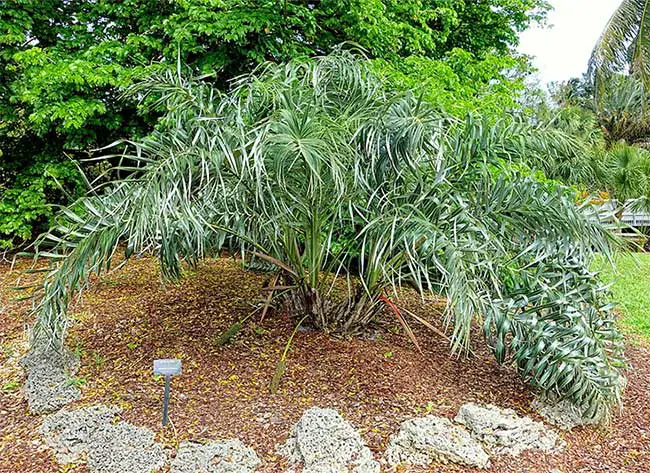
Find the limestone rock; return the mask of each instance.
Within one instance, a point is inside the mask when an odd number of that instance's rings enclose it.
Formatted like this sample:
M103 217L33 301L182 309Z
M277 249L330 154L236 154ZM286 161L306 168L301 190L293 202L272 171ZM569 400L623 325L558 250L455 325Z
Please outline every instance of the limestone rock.
M44 345L32 349L21 361L27 377L24 387L24 393L30 413L38 415L55 411L79 398L81 394L78 388L68 380L77 372L79 365L79 358L67 350L62 353Z
M568 431L576 427L582 426L599 424L603 418L602 414L590 419L584 415L585 410L578 407L568 401L564 401L554 402L537 398L531 403L531 407L545 419L549 423L563 430Z
M177 454L171 465L171 473L252 473L261 463L254 450L247 446L237 439L216 441L205 444L201 444L193 442L184 442L180 444Z
M87 461L90 472L103 473L150 473L162 469L166 461L166 456L161 444L154 442L154 433L149 429L135 426L126 422L121 422L115 425L109 424L101 427L90 438Z
M492 405L482 406L472 403L462 405L454 421L466 426L471 432L473 437L488 445L489 450L496 454L509 454L517 457L522 451L529 449L536 449L548 452L562 449L565 444L555 431L546 427L543 423L534 421L528 417L520 417L511 409L501 409Z
M151 430L134 426L126 422L112 423L119 409L100 405L71 410L62 410L45 418L40 429L47 445L53 449L60 464L87 462L90 473L148 473L161 469L165 464L166 456L161 445L154 441L154 434Z
M54 450L59 463L64 464L82 461L88 453L88 446L92 435L100 428L110 423L120 409L98 405L72 410L62 410L45 418L39 430L44 437L47 445Z
M378 462L374 460L372 453L363 441L358 431L351 426L337 411L330 409L312 408L307 410L293 428L289 439L277 449L281 455L288 457L289 462L293 464L303 464L303 473L379 473L380 468Z
M427 466L436 461L444 463L452 462L482 468L489 467L489 457L482 447L464 428L454 425L449 419L433 416L427 416L422 418L415 418L403 422L398 433L392 436L385 456L389 464L398 465L402 463Z

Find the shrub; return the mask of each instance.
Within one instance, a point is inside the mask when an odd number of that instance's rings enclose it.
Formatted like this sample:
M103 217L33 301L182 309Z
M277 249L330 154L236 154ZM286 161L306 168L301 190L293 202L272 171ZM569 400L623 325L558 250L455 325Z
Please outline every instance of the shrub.
M75 164L69 160L57 161L46 155L37 155L30 164L23 163L0 167L0 248L13 248L17 242L30 240L34 231L38 233L47 230L52 223L53 207L70 201L83 195L83 179Z

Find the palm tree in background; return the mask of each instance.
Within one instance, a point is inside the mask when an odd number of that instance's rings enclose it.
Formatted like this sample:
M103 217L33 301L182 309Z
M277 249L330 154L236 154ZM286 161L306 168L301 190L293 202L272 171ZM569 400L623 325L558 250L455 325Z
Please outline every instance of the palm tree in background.
M594 86L595 109L602 127L605 131L608 148L621 140L647 148L650 122L646 105L650 83L650 0L623 0L608 22L593 51L590 61L588 75Z
M610 73L621 73L629 70L631 74L637 75L647 87L650 83L650 0L623 0L608 22L593 51L590 63L590 74L598 85L601 77Z
M615 145L598 160L596 160L596 167L595 171L598 175L600 184L610 195L617 217L621 218L626 205L647 211L647 197L650 193L650 152L636 146L630 146L622 142Z
M640 79L634 76L619 74L610 74L601 78L598 85L599 91L595 97L595 112L604 135L606 149L610 149L619 142L624 141L630 145L648 148L650 144L650 112L647 106L648 100L648 90Z

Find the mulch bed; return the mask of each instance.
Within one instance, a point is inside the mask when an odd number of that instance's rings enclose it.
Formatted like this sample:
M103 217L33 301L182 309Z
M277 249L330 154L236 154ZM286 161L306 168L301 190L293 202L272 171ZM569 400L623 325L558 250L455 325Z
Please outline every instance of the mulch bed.
M236 320L251 312L250 301L256 301L267 276L243 271L237 262L226 258L204 262L179 283L162 286L154 259L142 258L96 282L70 310L76 322L67 341L81 356L82 399L71 407L99 403L121 406L123 419L153 429L162 443L172 446L185 439L211 439L237 437L254 448L263 460L261 471L285 471L286 466L274 451L307 407L334 407L356 426L378 458L384 450L390 436L404 419L428 413L452 417L463 402L491 403L536 417L529 407L532 396L512 368L499 366L484 346L478 331L473 335L472 357L451 357L447 340L423 328L415 328L423 353L418 352L388 313L380 322L376 335L344 341L310 329L298 331L289 355L287 371L276 396L267 388L294 323L285 313L274 312L261 322L255 317L228 347L216 347L213 341ZM585 428L563 435L568 445L562 454L525 453L518 460L506 457L493 461L490 472L650 472L650 347L643 342L631 340L628 350L630 366L622 413L606 428ZM0 389L0 472L50 472L60 470L49 451L44 448L36 432L40 419L29 415L19 389ZM30 302L14 302L9 288L29 262L22 259L11 272L9 264L0 263L0 388L12 381L23 381L16 362L25 345L25 330ZM153 358L182 358L183 374L173 380L170 413L173 425L162 429L160 422L163 380L152 377ZM406 291L402 303L443 330L440 301L422 301ZM462 467L440 464L427 471L475 471ZM87 471L81 466L64 471Z

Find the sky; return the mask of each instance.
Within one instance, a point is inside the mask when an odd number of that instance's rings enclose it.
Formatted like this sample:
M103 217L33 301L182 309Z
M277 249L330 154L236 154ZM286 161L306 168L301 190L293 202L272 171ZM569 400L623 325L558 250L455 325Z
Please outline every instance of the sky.
M588 61L595 43L607 22L615 10L620 4L622 0L549 0L555 9L549 13L547 28L533 28L522 33L519 51L535 57L533 61L534 66L539 70L538 75L541 84L547 84L553 81L562 81L579 76L586 72Z

